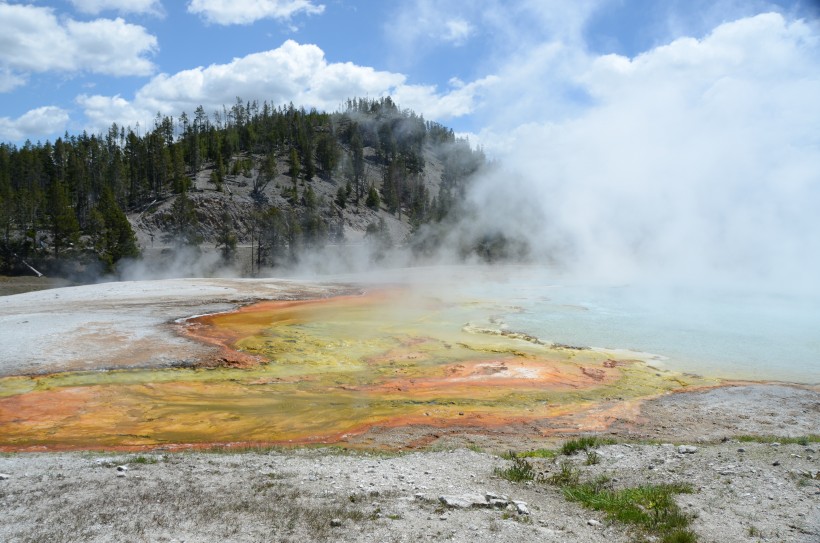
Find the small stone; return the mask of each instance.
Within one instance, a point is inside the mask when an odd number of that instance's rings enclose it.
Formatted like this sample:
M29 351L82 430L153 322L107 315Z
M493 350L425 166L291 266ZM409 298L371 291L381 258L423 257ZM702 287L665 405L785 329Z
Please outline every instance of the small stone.
M521 515L529 515L530 513L526 502L520 501L513 501L514 504L518 513Z
M336 518L332 518L330 522L331 527L340 527L342 526L342 522L341 519Z
M780 465L780 461L778 460L777 460L772 463L772 466L778 466Z
M0 473L0 480L6 480L10 479L11 475L2 473Z
M503 500L508 502L509 500L508 496L500 495L491 492L487 492L484 494L485 498L488 502L492 500Z
M590 526L596 527L601 526L601 522L595 519L591 519L587 521L587 524Z
M742 447L740 448L739 449L738 447L737 452L743 453L746 452L746 449Z
M680 454L693 454L699 450L696 446L685 445L681 445L677 447L677 452Z

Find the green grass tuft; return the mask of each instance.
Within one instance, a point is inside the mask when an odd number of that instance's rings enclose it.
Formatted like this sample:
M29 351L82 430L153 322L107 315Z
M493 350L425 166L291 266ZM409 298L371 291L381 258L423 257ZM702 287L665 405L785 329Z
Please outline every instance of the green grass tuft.
M510 451L509 457L512 462L512 466L505 468L494 468L495 475L513 482L532 481L535 477L535 471L533 466L525 459Z
M545 478L545 482L556 486L567 487L572 487L579 484L580 474L579 470L573 466L569 461L562 461L559 466L559 471Z
M526 458L545 458L550 459L554 458L558 456L558 451L553 449L534 449L536 450L526 451L518 454L518 456Z
M683 484L648 485L617 490L609 488L604 484L594 481L580 484L564 486L563 491L568 500L578 502L586 507L603 512L612 520L635 526L646 533L662 537L661 541L677 542L696 541L695 535L688 528L691 518L680 510L673 498L675 494L692 492L692 486Z
M582 451L588 451L602 445L614 444L615 440L593 436L586 436L568 441L563 444L560 449L560 453L563 455L570 456Z
M736 436L736 439L741 442L770 443L795 444L806 446L812 443L820 443L820 434L809 434L809 435L793 437L788 437L769 435L744 435Z
M154 457L148 457L141 455L128 459L126 463L131 464L140 464L145 465L158 463L158 459Z
M586 450L586 458L585 465L595 465L600 463L601 458L599 454L594 450Z

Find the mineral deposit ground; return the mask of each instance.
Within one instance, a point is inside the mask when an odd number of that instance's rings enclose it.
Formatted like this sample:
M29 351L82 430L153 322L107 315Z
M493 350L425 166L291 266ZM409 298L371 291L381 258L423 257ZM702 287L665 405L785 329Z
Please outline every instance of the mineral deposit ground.
M0 298L0 465L1 541L631 541L658 538L568 498L566 488L548 482L570 469L581 481L605 480L612 491L650 484L683 483L688 491L673 496L698 541L818 541L820 537L820 393L816 386L781 383L724 382L714 378L674 373L641 356L549 344L505 328L498 311L479 302L453 304L437 296L396 298L397 289L269 280L191 279L107 284L39 291ZM578 436L597 436L604 444L571 455L537 454L527 459L533 479L514 483L505 473L514 463L508 453L551 450Z

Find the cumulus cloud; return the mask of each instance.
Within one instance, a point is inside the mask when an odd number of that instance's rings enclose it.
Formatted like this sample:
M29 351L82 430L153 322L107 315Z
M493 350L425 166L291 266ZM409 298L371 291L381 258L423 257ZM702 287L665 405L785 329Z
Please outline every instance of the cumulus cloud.
M218 64L186 70L171 75L161 74L142 87L130 101L120 96L80 96L77 101L84 109L92 131L102 131L113 122L134 126L139 121L143 127L158 113L177 115L183 111L191 113L201 104L208 113L233 103L238 95L246 100L266 100L275 104L293 103L302 106L333 111L348 98L365 96L374 97L393 95L403 107L410 107L430 117L461 115L470 112L478 94L496 80L492 77L440 93L432 86L408 85L403 74L377 70L351 63L329 63L319 47L288 40L279 48L238 58L226 64Z
M316 4L311 0L191 0L188 5L188 12L202 16L208 22L222 25L245 24L250 24L266 18L286 20L299 13L314 14L321 14L324 10L324 5Z
M105 11L116 11L120 13L129 13L158 15L162 13L162 6L160 0L68 0L79 12L95 15Z
M58 107L52 106L46 106L31 110L16 119L11 119L7 117L0 117L0 140L7 141L13 141L40 136L47 136L54 133L64 131L69 119L68 112Z
M507 67L501 78L507 88L529 89L514 100L497 101L493 127L480 134L482 143L506 165L503 176L490 176L478 185L471 198L486 214L481 218L527 238L537 253L561 254L583 272L602 275L621 274L675 275L682 277L802 278L813 282L820 262L820 222L815 207L820 198L820 138L817 131L820 105L820 34L809 23L769 13L721 24L702 39L681 38L632 58L613 55L595 57L553 44L533 50L532 56ZM547 106L519 109L520 102L533 103L538 99L557 102L556 109ZM559 90L569 82L584 99L567 92L545 93L544 89ZM562 74L557 85L549 74L554 67Z
M6 87L18 86L25 74L52 71L71 72L84 71L115 76L138 75L148 75L154 71L154 65L147 57L157 49L157 39L140 26L127 23L121 19L99 19L87 22L81 22L71 19L59 19L51 9L33 6L1 3L0 8L0 72L5 74Z

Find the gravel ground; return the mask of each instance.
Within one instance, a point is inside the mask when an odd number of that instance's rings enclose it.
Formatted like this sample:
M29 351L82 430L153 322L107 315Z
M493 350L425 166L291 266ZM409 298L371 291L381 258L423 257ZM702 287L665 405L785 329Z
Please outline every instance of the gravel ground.
M3 512L0 536L1 541L368 541L482 541L505 542L538 541L623 542L635 540L627 528L565 499L557 488L538 482L513 483L494 475L494 468L508 466L508 461L494 455L463 449L393 455L341 452L331 449L235 453L154 453L122 455L83 453L55 454L15 454L1 457L0 506ZM727 442L697 446L695 453L680 453L674 444L652 445L618 444L599 448L600 463L586 467L584 453L569 458L587 480L604 473L614 478L615 487L680 481L693 485L694 493L678 495L679 506L696 517L692 525L701 542L754 541L817 542L820 538L820 449L818 445ZM516 504L495 508L445 506L439 497L485 497L488 493L525 504L529 514L519 513ZM548 474L557 470L556 460L532 459L537 469Z

